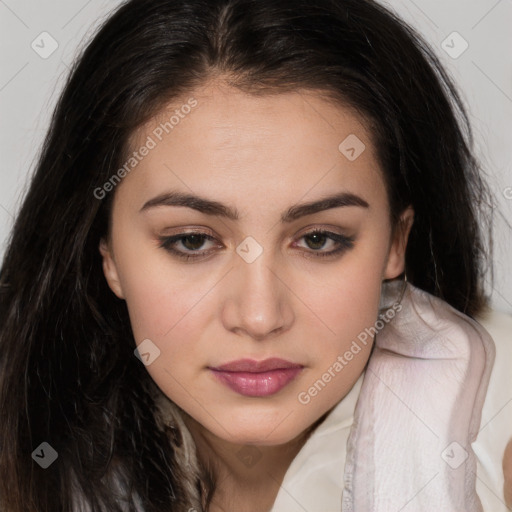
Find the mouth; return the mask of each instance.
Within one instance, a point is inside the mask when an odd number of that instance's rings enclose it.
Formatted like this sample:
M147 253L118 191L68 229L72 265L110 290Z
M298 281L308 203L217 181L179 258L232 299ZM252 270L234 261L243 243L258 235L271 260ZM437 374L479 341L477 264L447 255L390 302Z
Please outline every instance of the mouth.
M234 391L244 396L259 397L263 397L273 395L282 389L292 381L303 369L303 365L292 363L282 359L274 358L258 361L246 359L235 361L216 367L209 367L215 377L221 382Z

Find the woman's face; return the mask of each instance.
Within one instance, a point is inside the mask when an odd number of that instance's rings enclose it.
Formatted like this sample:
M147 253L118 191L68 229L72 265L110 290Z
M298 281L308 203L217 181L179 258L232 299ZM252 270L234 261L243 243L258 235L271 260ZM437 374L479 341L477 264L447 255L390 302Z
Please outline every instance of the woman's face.
M274 445L285 443L300 435L348 392L362 372L370 352L372 340L365 332L377 319L382 279L399 276L403 269L404 238L392 237L384 181L369 133L358 115L307 92L255 97L212 82L169 107L131 138L135 159L126 168L132 167L115 190L110 241L101 244L106 278L116 295L126 300L133 332L150 374L162 391L205 429L221 439L238 444Z

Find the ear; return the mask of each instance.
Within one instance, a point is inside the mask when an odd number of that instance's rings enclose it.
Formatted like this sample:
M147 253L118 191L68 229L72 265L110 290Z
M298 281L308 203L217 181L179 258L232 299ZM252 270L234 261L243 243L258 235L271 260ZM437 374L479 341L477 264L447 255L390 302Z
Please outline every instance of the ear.
M405 254L410 231L414 221L414 211L410 205L402 213L393 233L393 237L389 251L383 278L386 279L394 279L404 272L405 266Z
M106 240L102 238L99 245L99 250L103 259L102 267L107 282L110 288L119 299L124 299L124 295L122 290L116 265L110 245Z

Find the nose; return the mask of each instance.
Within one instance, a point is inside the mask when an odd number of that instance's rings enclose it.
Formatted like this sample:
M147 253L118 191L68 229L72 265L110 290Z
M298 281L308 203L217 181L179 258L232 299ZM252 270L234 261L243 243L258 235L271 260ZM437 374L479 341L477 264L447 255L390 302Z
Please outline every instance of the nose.
M257 341L262 341L280 334L289 329L294 320L294 315L291 300L291 293L285 277L280 275L264 252L260 257L251 263L240 261L230 274L230 281L227 285L228 293L222 308L222 321L226 329L239 335L249 337Z

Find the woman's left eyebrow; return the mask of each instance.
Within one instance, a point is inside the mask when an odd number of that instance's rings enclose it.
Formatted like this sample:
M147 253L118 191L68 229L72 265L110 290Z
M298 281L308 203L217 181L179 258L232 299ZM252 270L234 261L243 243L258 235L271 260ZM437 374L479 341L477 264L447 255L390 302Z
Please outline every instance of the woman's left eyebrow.
M181 206L191 208L208 215L213 215L227 218L231 220L238 220L240 216L238 210L222 203L192 194L174 191L168 193L162 194L147 201L143 206L140 211L144 211L154 207L163 206ZM293 205L281 215L281 222L288 223L298 219L298 218L333 208L355 206L369 208L369 204L361 197L349 192L341 192L336 194L327 196L315 201Z
M281 221L284 223L291 222L301 217L329 209L341 207L356 206L365 208L369 208L369 204L361 197L349 192L342 192L337 194L331 195L312 202L295 205L289 208L281 217Z

